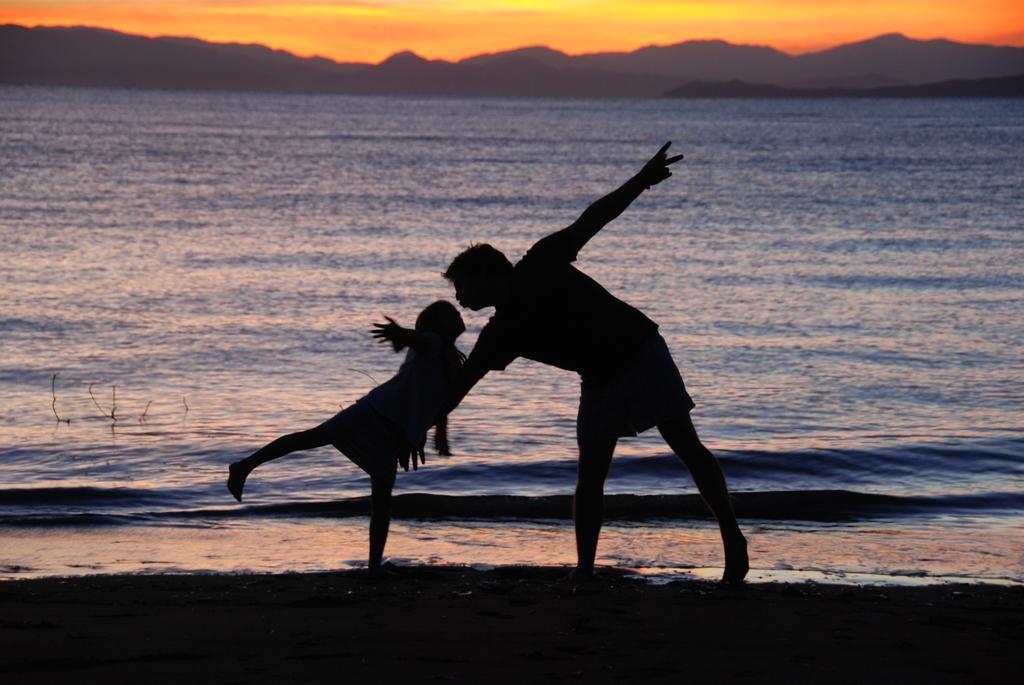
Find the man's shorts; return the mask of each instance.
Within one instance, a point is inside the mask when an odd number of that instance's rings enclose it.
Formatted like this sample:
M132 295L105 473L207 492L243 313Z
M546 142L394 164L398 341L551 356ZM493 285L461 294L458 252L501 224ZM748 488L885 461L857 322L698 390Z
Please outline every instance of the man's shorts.
M695 405L687 392L680 374L661 335L655 332L641 346L634 357L621 369L612 376L597 379L584 377L581 386L581 396L577 422L577 437L580 442L632 436L668 420L687 416Z

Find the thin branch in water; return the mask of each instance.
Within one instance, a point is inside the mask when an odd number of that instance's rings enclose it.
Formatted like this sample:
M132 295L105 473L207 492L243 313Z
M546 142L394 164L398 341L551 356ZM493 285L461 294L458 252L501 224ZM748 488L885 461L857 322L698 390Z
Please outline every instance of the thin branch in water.
M349 370L358 373L367 377L376 385L380 385L379 384L376 379L372 375L367 372L358 369L352 368L347 369Z
M190 410L190 408L187 402L186 395L182 395L182 400L184 407L185 414L187 414Z
M103 409L98 403L92 391L92 388L95 383L90 383L88 387L88 393L97 409L105 416L107 416L106 412Z
M144 423L149 409L152 403L151 399L147 404L144 410L138 419L139 423Z
M115 413L116 407L116 384L112 387L114 404L108 414L99 404L94 395L91 388L96 384L91 382L88 387L88 392L94 404L103 416L109 418L114 422L117 421Z
M69 425L72 420L61 418L57 412L56 405L57 400L55 390L55 383L58 373L53 373L51 380L51 386L52 402L51 407L57 421L59 423L63 422Z
M110 416L113 422L117 422L116 413L116 384L112 384L112 404Z

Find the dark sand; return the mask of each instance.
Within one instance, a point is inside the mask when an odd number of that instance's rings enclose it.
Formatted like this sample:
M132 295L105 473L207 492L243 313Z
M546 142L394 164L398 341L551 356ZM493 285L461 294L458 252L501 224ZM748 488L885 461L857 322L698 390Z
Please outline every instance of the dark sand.
M508 568L487 572L441 567L400 568L396 578L374 583L357 573L243 576L113 576L0 582L0 682L192 683L301 682L520 682L541 681L615 682L1018 682L1024 665L1024 588L981 586L895 588L765 584L734 589L693 581L654 587L607 570L600 580L582 585L560 580L566 569Z

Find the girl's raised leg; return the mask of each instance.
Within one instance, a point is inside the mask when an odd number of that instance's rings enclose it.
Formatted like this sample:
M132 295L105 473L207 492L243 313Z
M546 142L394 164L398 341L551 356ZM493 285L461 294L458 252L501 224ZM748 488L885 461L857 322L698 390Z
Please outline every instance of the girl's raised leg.
M242 492L247 478L253 469L267 462L297 451L306 450L330 444L326 431L319 426L312 429L286 435L278 438L246 458L230 465L227 487L233 496L240 502L242 498Z

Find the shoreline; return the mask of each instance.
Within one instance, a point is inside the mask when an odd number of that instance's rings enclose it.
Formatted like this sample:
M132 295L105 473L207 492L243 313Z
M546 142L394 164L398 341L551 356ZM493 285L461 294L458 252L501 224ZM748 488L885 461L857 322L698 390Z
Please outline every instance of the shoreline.
M924 573L889 573L810 569L751 569L745 579L745 586L842 587L866 589L959 587L1024 588L1024 580L1009 577L955 575L931 575ZM365 562L360 561L330 569L320 568L270 570L244 569L227 570L213 569L184 569L170 568L111 572L101 571L73 574L52 573L36 575L11 565L0 567L0 592L7 583L54 581L74 581L108 578L134 579L151 577L198 578L214 577L245 578L283 576L296 577L332 574L361 574L365 572ZM722 567L633 567L598 564L598 572L653 586L694 583L718 584L723 571ZM460 569L470 573L502 573L512 569L560 569L566 576L572 568L570 564L540 566L525 564L453 563L441 561L430 564L416 560L403 559L395 561L384 557L392 569L408 569L423 567Z
M304 574L353 570L365 567L367 551L367 519L305 517L244 520L208 524L146 526L0 527L0 583L38 578L82 577L111 574ZM753 569L747 579L752 583L773 582L902 586L949 584L1021 585L1024 581L1019 552L1024 536L1007 521L955 526L932 525L918 520L907 526L876 520L840 526L749 521L746 526ZM572 524L549 520L422 520L394 519L386 552L391 561L402 566L424 565L465 567L482 571L505 567L567 567L576 561ZM719 579L723 562L720 533L712 520L662 520L642 522L607 522L602 531L597 565L647 577L654 583Z
M680 677L709 677L718 680L839 681L984 682L1004 679L1024 666L1024 586L962 585L888 587L755 582L736 589L698 580L653 585L606 567L592 583L565 581L565 567L499 567L488 571L454 566L399 566L391 578L374 582L358 571L269 575L114 575L3 581L0 589L0 674L13 674L18 682L80 682L82 675L107 682L246 682L284 679L298 682L337 678L520 682L525 678L613 681L678 681Z

